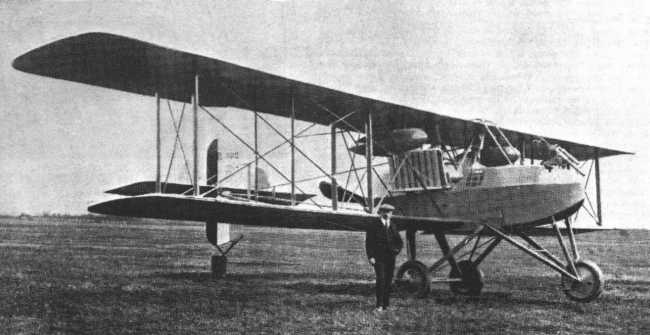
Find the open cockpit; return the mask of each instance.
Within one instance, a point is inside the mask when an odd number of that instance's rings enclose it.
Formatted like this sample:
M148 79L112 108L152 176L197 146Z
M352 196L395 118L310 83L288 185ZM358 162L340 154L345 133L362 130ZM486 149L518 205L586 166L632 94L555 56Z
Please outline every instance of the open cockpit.
M389 170L386 180L381 181L389 192L401 192L449 189L462 180L466 180L462 184L469 187L481 185L484 178L484 171L502 167L514 167L506 172L500 173L511 175L508 179L517 179L523 182L531 175L530 170L544 170L551 171L556 168L568 169L572 168L580 174L584 175L580 168L579 161L559 145L549 143L546 139L538 137L526 143L520 140L519 149L514 145L503 130L492 122L483 120L474 120L474 129L466 135L462 144L450 144L443 141L440 133L417 128L404 128L391 130L389 134L379 137L374 142L373 155L387 157ZM361 155L365 154L366 138L361 138L348 150ZM538 180L534 178L529 182ZM529 154L525 154L527 148Z

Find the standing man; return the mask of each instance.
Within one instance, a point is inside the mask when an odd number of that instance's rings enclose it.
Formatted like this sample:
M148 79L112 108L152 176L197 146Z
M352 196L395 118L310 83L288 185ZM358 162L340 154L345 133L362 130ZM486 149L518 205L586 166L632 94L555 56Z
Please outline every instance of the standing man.
M391 218L394 207L388 204L382 204L379 209L380 220L366 232L366 250L369 262L374 267L376 275L376 296L377 300L376 307L376 311L381 312L387 309L389 304L389 297L395 264L396 255L400 252L403 246L403 242L395 226L391 222Z

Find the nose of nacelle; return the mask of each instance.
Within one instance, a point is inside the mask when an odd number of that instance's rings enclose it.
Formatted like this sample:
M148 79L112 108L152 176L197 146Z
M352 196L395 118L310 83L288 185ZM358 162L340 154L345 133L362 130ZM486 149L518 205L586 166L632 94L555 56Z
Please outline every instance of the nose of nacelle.
M581 207L585 199L585 193L583 183L578 177L573 182L569 182L547 185L549 194L552 194L551 199L546 204L549 211L546 215L555 220L562 220L576 213Z
M486 172L496 171L517 173L519 182L516 182L510 186L504 187L509 191L503 191L507 196L503 198L505 222L509 225L529 224L536 225L549 223L553 220L562 220L577 212L580 208L585 198L584 186L584 179L572 169L557 168L550 171L540 166L517 166L506 168L487 168ZM488 180L492 178L489 174L485 176ZM493 194L501 194L498 190Z

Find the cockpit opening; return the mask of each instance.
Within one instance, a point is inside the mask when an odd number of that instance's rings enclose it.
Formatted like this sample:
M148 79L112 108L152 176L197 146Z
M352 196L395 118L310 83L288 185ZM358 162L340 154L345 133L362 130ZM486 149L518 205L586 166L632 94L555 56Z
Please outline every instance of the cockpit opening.
M463 166L471 166L477 164L490 167L509 165L513 164L521 158L521 154L519 150L513 146L503 132L497 126L482 120L481 123L484 127L478 129L472 137L468 146L461 154L454 158Z

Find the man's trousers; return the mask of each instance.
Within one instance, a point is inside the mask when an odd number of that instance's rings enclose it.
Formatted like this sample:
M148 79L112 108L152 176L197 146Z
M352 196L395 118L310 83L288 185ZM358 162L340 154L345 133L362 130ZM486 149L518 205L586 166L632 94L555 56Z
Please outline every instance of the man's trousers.
M389 257L377 258L374 267L376 275L376 289L377 307L382 307L386 308L389 304L389 298L395 265L395 257L387 256Z

